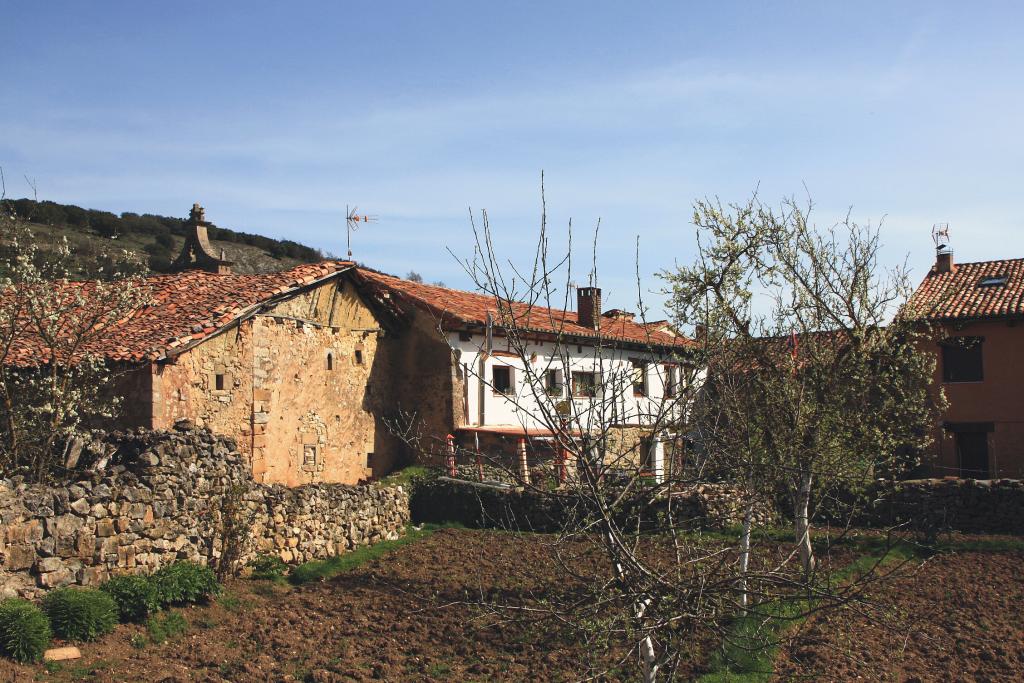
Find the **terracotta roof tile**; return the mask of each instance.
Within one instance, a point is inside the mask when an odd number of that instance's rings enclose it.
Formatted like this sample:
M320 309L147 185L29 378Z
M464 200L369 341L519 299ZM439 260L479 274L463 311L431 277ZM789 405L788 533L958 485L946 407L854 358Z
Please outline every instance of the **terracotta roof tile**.
M916 316L931 320L949 320L1024 316L1024 258L956 264L951 272L940 273L933 269L928 273L909 301L908 307ZM983 284L985 278L1005 278L1005 283Z
M168 351L210 336L255 306L276 296L341 271L349 269L354 264L344 261L326 261L319 263L302 265L285 271L256 275L234 274L217 274L196 270L167 275L156 275L145 278L144 285L149 291L149 304L112 326L86 353L101 355L112 360L141 362L158 358ZM33 365L47 360L38 339L27 336L18 340L7 363L15 365ZM91 283L68 283L69 286L89 288Z
M394 296L434 315L447 330L466 325L486 325L488 311L496 324L500 324L498 301L494 296L457 290L405 280L363 267L356 267L355 272L370 289L384 290ZM694 341L682 336L676 336L657 329L652 325L620 318L600 317L600 331L578 324L576 312L550 308L519 302L511 302L511 313L518 327L523 330L546 333L560 333L571 338L595 340L599 338L607 340L662 347L678 347L694 345Z

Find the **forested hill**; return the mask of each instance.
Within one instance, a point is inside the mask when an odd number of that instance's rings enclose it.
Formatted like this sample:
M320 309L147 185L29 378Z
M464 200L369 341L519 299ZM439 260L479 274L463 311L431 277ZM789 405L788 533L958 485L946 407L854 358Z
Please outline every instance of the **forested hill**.
M29 223L41 246L51 244L62 235L66 236L85 276L94 271L97 260L105 258L103 254L113 251L127 250L134 253L154 272L165 272L182 247L187 230L185 218L126 212L120 214L46 201L16 199L3 201L2 209ZM216 250L224 249L228 260L235 262L234 272L248 273L267 272L284 269L303 263L320 260L324 257L319 250L288 240L281 240L219 227L209 227L209 236Z

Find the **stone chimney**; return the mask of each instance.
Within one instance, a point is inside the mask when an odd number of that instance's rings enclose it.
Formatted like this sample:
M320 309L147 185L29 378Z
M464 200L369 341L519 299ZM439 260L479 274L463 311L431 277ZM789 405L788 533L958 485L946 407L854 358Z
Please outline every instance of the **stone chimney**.
M192 208L186 225L189 231L181 252L170 268L174 271L196 269L219 274L230 274L233 263L225 259L226 254L222 249L219 258L209 242L208 229L212 224L205 220L205 210L196 202Z
M601 289L596 287L579 287L577 290L577 305L578 323L582 326L592 329L598 329L601 313Z
M955 265L952 251L948 249L940 249L936 255L936 262L934 267L936 273L949 273L955 271Z

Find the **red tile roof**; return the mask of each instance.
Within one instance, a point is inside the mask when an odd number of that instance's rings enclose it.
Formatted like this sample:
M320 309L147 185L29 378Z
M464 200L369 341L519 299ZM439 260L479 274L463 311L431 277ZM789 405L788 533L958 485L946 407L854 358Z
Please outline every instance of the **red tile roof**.
M371 290L386 291L401 303L406 302L435 316L445 329L454 329L468 325L485 325L489 312L496 325L500 325L501 317L498 313L498 300L492 295L468 292L406 280L358 266L355 273ZM558 334L581 340L594 340L599 339L662 347L676 347L693 345L693 340L661 331L650 325L621 318L599 318L600 330L578 325L576 312L550 308L519 302L511 302L511 315L517 327L525 331Z
M1024 258L956 264L951 272L939 273L933 268L926 276L909 301L908 308L915 316L930 320L957 320L996 317L1009 317L1024 316ZM984 278L1006 277L1005 284L982 284Z
M259 305L280 295L352 267L352 262L326 261L319 263L302 265L286 271L256 275L234 274L217 274L196 270L167 275L156 275L145 278L143 286L147 288L149 305L136 311L126 319L113 325L83 352L103 356L111 360L135 362L151 361L208 337ZM28 335L18 340L7 362L14 365L33 365L47 360L39 339ZM94 283L67 284L88 290Z

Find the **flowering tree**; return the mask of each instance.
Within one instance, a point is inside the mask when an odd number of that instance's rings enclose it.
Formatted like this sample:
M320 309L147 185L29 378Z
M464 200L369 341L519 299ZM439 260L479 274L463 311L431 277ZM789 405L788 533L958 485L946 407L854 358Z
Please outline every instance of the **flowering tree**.
M77 264L66 240L42 249L28 227L1 202L0 231L6 248L0 274L0 471L8 473L22 472L36 481L55 475L73 441L81 431L114 414L119 402L109 386L118 369L105 358L103 343L111 328L145 304L146 293L139 277L114 270L100 273L104 278L85 282L73 281L70 276ZM131 258L107 261L130 263Z
M921 344L929 332L906 307L912 290L905 266L884 272L879 264L879 230L844 220L826 231L810 223L810 209L788 200L776 211L754 198L744 204L725 207L716 202L697 201L693 218L699 234L696 262L662 274L670 286L674 316L678 324L699 326L700 353L708 369L709 394L698 423L710 467L725 476L742 478L748 486L780 491L791 505L795 539L804 573L810 577L815 567L810 525L818 503L839 501L880 476L894 477L908 471L924 451L943 399L931 386L935 359ZM749 544L749 519L743 536Z

